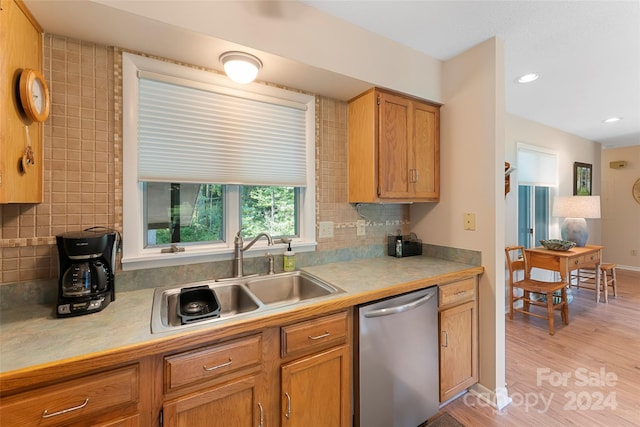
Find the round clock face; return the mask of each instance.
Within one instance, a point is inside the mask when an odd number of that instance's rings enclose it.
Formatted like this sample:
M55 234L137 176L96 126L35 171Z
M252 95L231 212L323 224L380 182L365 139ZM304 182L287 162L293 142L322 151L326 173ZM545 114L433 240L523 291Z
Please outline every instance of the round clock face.
M632 188L632 195L636 202L640 204L640 178L637 180L636 180Z
M34 106L38 113L42 114L44 107L44 88L42 82L36 78L33 85L32 97Z
M19 84L20 101L26 116L30 119L37 122L42 122L48 117L50 105L49 93L47 85L43 76L38 71L31 69L24 69L20 75Z

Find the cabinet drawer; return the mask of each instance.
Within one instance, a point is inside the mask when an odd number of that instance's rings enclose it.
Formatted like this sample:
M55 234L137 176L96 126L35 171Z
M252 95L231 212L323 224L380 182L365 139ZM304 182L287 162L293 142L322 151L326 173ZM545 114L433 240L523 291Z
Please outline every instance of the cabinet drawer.
M570 269L574 268L578 268L585 267L595 268L595 264L597 264L601 261L598 253L593 254L589 254L578 257L580 258L573 259L571 263L574 264L569 266Z
M187 385L222 376L241 369L259 365L262 360L262 337L258 335L240 339L205 348L170 356L165 358L165 386L168 391Z
M139 398L139 368L137 364L128 367L100 373L60 383L8 397L3 397L0 407L0 418L2 425L21 426L46 426L69 425L75 423L88 422L101 414L112 413L118 409L122 409L130 405L137 405Z
M348 316L347 312L342 312L286 326L281 329L282 347L282 356L310 351L314 351L334 345L346 342L348 331Z
M438 287L439 295L439 306L445 306L470 301L475 299L475 278L470 278L440 286Z

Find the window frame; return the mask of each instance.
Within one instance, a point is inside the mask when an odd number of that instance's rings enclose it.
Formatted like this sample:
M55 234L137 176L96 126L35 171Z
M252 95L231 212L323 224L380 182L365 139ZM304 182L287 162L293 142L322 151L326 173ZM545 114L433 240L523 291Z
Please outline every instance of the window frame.
M225 185L224 201L226 208L224 222L223 242L184 245L184 252L170 253L161 253L161 248L144 248L143 203L143 184L138 181L137 150L137 139L138 71L142 70L171 75L204 83L242 91L258 96L263 95L284 99L306 105L306 138L307 186L301 188L299 200L299 227L300 235L291 241L297 252L313 251L317 245L315 233L315 97L311 95L295 92L258 83L242 85L236 84L223 75L195 68L123 52L122 57L122 95L123 133L122 143L123 187L123 240L122 266L123 270L171 266L205 262L229 260L233 258L233 244L234 238L240 227L240 194L238 185ZM266 240L259 240L249 251L245 252L244 257L262 256L267 246ZM270 252L278 254L286 249L285 244L269 248Z

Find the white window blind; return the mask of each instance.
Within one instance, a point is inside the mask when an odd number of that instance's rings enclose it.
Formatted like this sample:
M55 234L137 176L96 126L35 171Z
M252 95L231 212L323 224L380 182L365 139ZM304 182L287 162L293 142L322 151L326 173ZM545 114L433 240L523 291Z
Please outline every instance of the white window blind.
M138 181L287 186L303 187L307 185L305 105L263 96L254 99L231 94L223 88L166 76L155 78L154 74L140 71L138 75L139 81L138 92Z
M550 187L557 186L557 157L556 153L532 146L524 144L518 144L517 155L517 163L518 181L519 185L526 185L545 186Z

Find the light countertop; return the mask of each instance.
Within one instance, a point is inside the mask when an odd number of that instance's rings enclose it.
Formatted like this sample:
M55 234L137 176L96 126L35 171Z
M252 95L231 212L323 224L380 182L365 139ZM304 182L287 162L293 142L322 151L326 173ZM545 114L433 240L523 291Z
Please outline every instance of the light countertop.
M54 316L54 306L35 305L0 311L0 374L76 358L91 357L92 354L126 348L160 345L180 336L205 332L210 336L220 330L240 323L255 322L259 319L262 326L272 317L277 321L278 315L312 306L319 309L323 303L332 309L349 307L386 297L482 273L482 267L423 256L408 257L399 259L388 256L313 266L302 269L346 291L295 305L276 308L256 314L202 325L195 324L191 327L176 331L152 334L150 326L154 288L116 293L116 300L101 312L83 316L60 319Z

